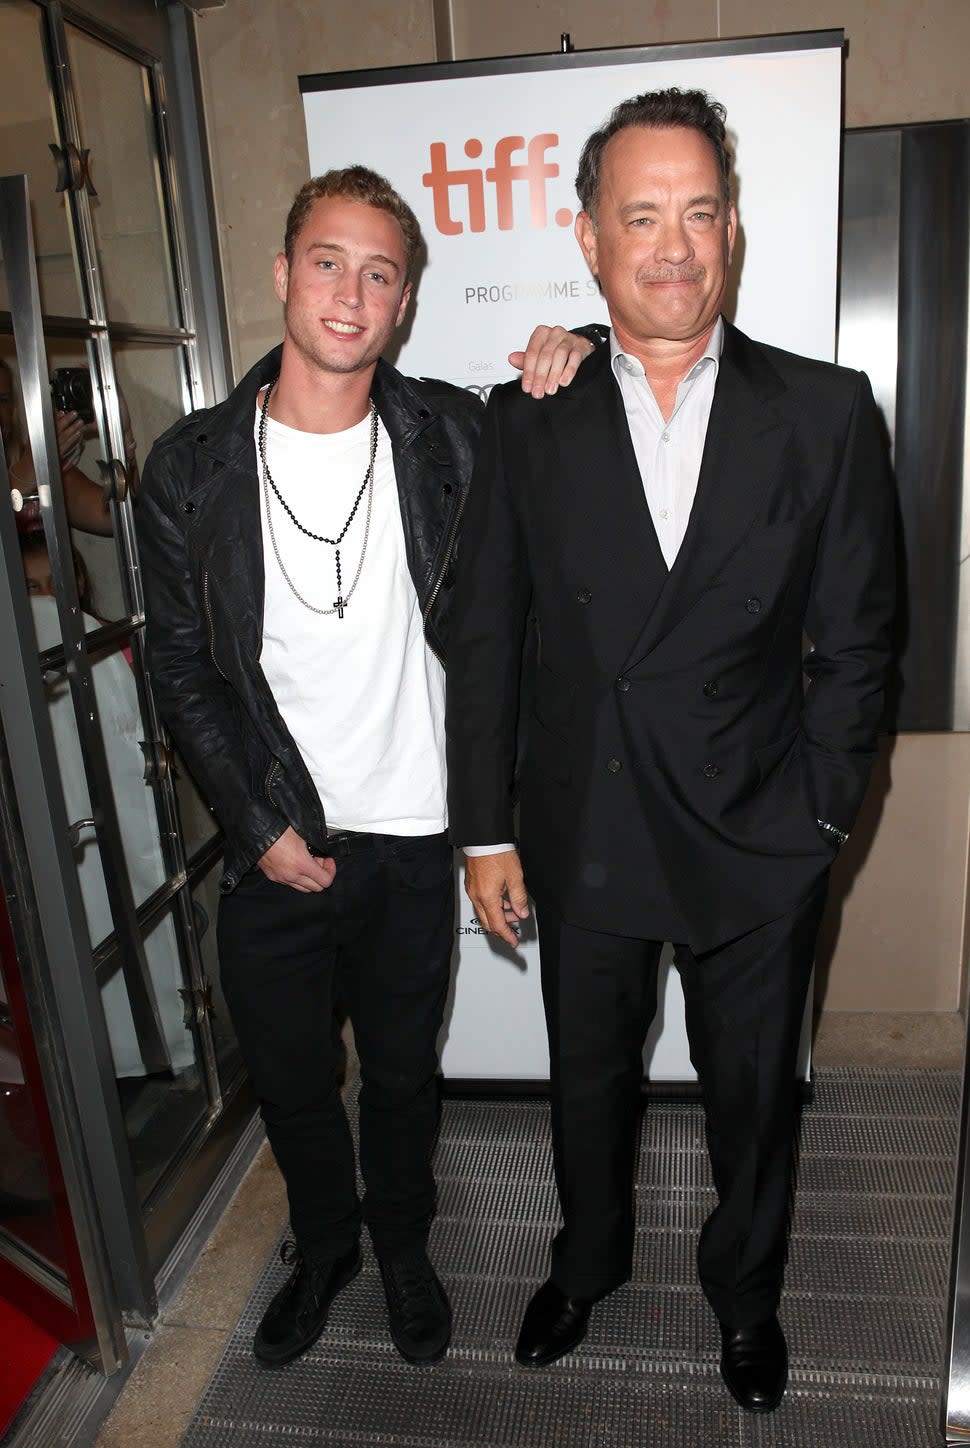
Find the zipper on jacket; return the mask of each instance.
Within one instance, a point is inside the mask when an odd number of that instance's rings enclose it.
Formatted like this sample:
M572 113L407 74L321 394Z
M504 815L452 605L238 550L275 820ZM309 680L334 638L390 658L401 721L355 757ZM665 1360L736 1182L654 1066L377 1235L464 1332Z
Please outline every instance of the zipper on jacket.
M443 559L422 615L423 624L426 628L430 613L442 586L445 574L450 563L457 533L463 513L467 495L467 490L459 499L448 534ZM429 640L429 647L444 666L444 660Z
M280 767L279 761L274 758L271 762L266 774L264 785L264 792L268 800L275 805L275 801L272 796L272 786L274 778Z
M228 681L228 677L221 668L215 656L215 644L214 625L209 596L209 572L205 570L202 576L203 602L209 629L210 656L220 675Z

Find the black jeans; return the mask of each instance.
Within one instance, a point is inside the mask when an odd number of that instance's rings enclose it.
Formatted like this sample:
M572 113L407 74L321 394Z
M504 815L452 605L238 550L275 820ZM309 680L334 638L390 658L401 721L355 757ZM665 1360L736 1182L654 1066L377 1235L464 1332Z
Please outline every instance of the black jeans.
M424 1243L434 1211L435 1189L431 1160L438 1115L436 1042L447 992L454 932L454 882L451 849L443 835L416 837L374 835L351 837L343 849L335 848L337 874L329 890L307 895L267 880L257 867L220 904L218 935L223 987L245 1062L259 1098L269 1139L286 1182L292 1228L299 1244L342 1254L358 1239L362 1215L379 1255L392 1256ZM361 1070L360 1163L366 1190L362 1208L358 1199L352 1140L336 1080L338 1032L334 1005L337 997L349 1008Z

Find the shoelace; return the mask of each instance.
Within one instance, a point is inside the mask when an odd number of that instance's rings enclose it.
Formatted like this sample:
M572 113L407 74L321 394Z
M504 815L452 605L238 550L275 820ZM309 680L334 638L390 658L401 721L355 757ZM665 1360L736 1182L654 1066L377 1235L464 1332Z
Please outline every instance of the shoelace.
M280 1259L283 1265L296 1269L289 1285L293 1291L303 1290L302 1283L313 1300L318 1301L324 1289L331 1264L329 1259L320 1260L311 1253L302 1252L295 1241L287 1239L280 1248Z

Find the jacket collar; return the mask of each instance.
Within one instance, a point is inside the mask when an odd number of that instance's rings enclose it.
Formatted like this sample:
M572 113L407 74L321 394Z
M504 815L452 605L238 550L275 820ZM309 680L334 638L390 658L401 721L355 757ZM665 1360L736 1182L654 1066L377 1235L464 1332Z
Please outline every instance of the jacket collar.
M282 356L282 343L257 362L245 375L221 405L199 420L192 440L225 463L245 463L247 451L252 438L254 408L259 391L279 375ZM407 447L435 421L435 413L404 376L384 360L379 358L372 386L372 395L395 450Z
M565 513L563 523L575 535L586 539L588 552L603 568L624 581L628 606L623 609L625 617L638 620L650 616L667 578L667 569L645 497L644 489L608 344L599 346L580 368L569 389L561 389L548 405L540 403L536 415L550 432L549 445L558 457L557 469L564 484Z
M383 359L379 359L372 384L372 396L395 451L410 447L437 418L428 401L421 397L407 378Z
M253 439L254 411L258 392L279 375L282 353L282 343L262 358L250 369L222 403L199 418L191 435L193 441L216 460L233 465L254 466Z

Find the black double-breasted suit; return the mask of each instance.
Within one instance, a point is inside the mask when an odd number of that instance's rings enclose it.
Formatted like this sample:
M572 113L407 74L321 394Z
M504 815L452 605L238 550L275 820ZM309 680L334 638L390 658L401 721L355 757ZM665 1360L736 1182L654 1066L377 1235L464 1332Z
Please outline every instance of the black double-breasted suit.
M676 941L693 964L726 960L722 950L815 902L812 929L799 927L799 982L807 979L821 892L834 849L816 821L849 831L865 790L881 713L893 599L893 506L879 419L865 376L755 343L727 323L696 494L683 544L668 571L653 526L607 346L600 347L569 388L538 402L512 384L493 391L467 509L449 667L449 814L456 844L483 844L512 839L520 656L529 616L538 624L539 656L519 785L521 852L545 951L544 922L618 940ZM699 1029L690 1038L702 1084L714 1076ZM585 1284L623 1276L623 1247ZM554 1053L560 1023L551 1023L554 1090L563 1087ZM573 1013L596 1012L596 997L581 997ZM584 1279L575 1262L560 1275Z

